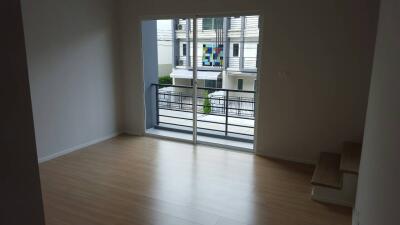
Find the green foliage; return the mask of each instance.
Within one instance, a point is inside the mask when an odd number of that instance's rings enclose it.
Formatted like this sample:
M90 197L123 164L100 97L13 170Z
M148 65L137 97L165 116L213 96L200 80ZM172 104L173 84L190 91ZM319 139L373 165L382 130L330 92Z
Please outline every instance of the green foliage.
M206 114L212 113L211 112L212 108L210 100L208 96L208 91L205 91L204 94L203 112Z
M172 84L172 79L169 75L166 75L159 77L159 84Z

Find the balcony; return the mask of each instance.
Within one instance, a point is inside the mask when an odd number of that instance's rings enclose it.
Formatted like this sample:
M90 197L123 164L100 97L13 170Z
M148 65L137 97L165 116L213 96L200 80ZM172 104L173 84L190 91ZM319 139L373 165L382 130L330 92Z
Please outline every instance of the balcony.
M197 104L197 134L201 136L219 139L248 143L252 143L254 139L255 101L254 99L255 95L255 91L243 91L227 89L207 88L200 87L196 98ZM158 129L179 132L187 134L192 134L193 124L193 87L189 86L153 84L156 98L156 123L155 128Z

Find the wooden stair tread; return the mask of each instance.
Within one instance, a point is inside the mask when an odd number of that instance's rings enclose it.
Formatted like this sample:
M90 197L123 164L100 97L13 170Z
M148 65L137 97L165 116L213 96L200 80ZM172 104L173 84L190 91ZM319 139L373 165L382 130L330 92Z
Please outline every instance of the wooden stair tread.
M311 183L314 185L318 185L323 186L339 189L341 189L342 185L342 176L340 170L340 158L341 158L340 154L324 152L321 152L319 161L315 169L312 179Z
M361 154L361 148L362 150L361 144L357 143L349 142L345 142L343 145L342 154L341 152L340 170L343 172L353 173L358 174L360 162Z

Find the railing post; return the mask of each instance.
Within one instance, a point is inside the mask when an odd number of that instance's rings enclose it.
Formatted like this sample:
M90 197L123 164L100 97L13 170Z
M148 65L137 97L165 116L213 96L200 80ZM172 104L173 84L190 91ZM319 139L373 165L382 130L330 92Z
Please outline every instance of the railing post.
M238 115L241 115L241 109L242 104L241 100L242 102L242 97L239 96L238 109Z
M159 124L159 86L157 85L155 85L156 91L156 123L158 127Z
M228 124L229 120L228 122L229 108L229 90L226 90L225 106L225 136L228 136Z
M180 108L182 111L182 105L183 107L182 100L182 92L179 92L179 98Z

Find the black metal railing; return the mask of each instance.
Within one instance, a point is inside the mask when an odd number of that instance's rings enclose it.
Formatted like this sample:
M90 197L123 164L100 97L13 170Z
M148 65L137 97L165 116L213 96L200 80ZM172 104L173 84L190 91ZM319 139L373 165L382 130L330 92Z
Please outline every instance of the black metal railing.
M255 105L255 91L245 91L228 89L199 87L197 97L196 95L197 107L196 111L198 115L197 122L197 133L201 135L247 141L252 142L254 137ZM156 126L163 129L176 130L183 132L192 133L193 124L193 86L152 84L155 88L156 104Z

